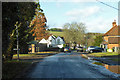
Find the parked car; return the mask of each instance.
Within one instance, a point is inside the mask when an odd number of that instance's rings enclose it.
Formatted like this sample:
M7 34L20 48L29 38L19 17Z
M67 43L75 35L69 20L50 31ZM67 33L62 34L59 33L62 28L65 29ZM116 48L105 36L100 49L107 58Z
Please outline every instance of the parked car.
M90 49L93 49L97 46L89 46L86 50L86 52L90 51Z
M78 51L83 52L83 47L76 47L77 51L78 53Z
M69 47L65 47L64 50L64 52L71 52L71 49Z
M103 52L104 50L105 49L95 46L91 46L89 47L88 47L86 51L90 53L97 52Z

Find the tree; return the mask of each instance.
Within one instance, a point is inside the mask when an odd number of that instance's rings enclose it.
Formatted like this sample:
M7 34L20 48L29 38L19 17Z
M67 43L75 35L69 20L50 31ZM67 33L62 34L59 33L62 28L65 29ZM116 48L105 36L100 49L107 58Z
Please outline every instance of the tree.
M64 36L66 37L64 37L66 42L68 43L72 43L83 44L85 42L84 37L86 28L85 24L81 23L72 22L70 25L70 23L66 23L63 27Z
M39 5L38 8L36 10L36 14L34 18L31 23L32 30L30 31L33 32L33 35L31 35L35 37L36 38L34 39L39 41L43 38L49 37L47 36L49 35L46 29L47 28L46 23L47 21L42 9L40 9Z
M51 31L55 31L62 32L62 29L58 28L52 28L48 30Z
M93 45L96 46L100 46L100 44L101 44L103 40L102 35L98 35L100 36L96 36L96 39L95 37Z
M2 17L2 22L3 20L2 24L3 28L2 26L2 51L3 55L7 58L11 57L14 53L13 48L16 48L16 31L15 33L16 28L15 24L18 26L21 26L18 28L19 36L19 43L20 43L19 45L21 49L22 47L25 49L27 48L26 45L27 47L27 42L31 41L29 40L31 39L27 37L29 37L31 33L29 33L29 29L31 28L28 28L28 26L30 22L33 18L35 14L35 9L36 9L38 4L34 2L25 2L27 3L21 2L3 2L2 5L2 11L3 9L2 14L3 14ZM16 24L16 22L17 22L19 23Z

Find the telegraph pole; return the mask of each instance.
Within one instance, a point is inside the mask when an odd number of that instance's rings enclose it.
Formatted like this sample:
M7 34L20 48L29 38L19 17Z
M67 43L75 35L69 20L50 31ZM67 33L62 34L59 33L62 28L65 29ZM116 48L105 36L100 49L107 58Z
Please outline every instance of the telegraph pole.
M16 30L17 36L16 34L17 40L17 50L18 62L19 60L19 44L18 33L18 26L16 24Z

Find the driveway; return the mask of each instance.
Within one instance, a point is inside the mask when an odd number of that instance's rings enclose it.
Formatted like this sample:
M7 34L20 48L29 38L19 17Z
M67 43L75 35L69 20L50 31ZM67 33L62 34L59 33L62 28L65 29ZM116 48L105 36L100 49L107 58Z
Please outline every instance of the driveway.
M37 63L36 67L27 75L27 78L77 78L75 79L80 78L93 78L97 80L99 80L107 78L107 80L108 80L109 77L106 74L100 73L99 66L97 66L93 64L92 65L92 61L85 59L80 56L80 53L76 53L70 52L72 53L61 53L51 56L44 58L42 62Z

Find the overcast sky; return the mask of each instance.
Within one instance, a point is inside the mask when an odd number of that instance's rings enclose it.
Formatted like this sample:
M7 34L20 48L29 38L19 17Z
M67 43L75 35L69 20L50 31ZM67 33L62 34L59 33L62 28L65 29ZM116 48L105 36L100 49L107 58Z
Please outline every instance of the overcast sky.
M87 29L87 32L93 32L104 33L109 30L112 27L112 23L115 19L116 20L118 24L118 12L117 10L100 3L101 2L99 2L95 0L85 0L87 1L79 0L40 0L40 3L41 7L43 10L47 19L47 24L49 27L50 28L62 28L65 23L78 22L78 23L81 22L85 24ZM118 8L118 4L119 0L104 0L104 2L105 3L112 6L116 8ZM99 0L99 1L103 1L103 0Z

